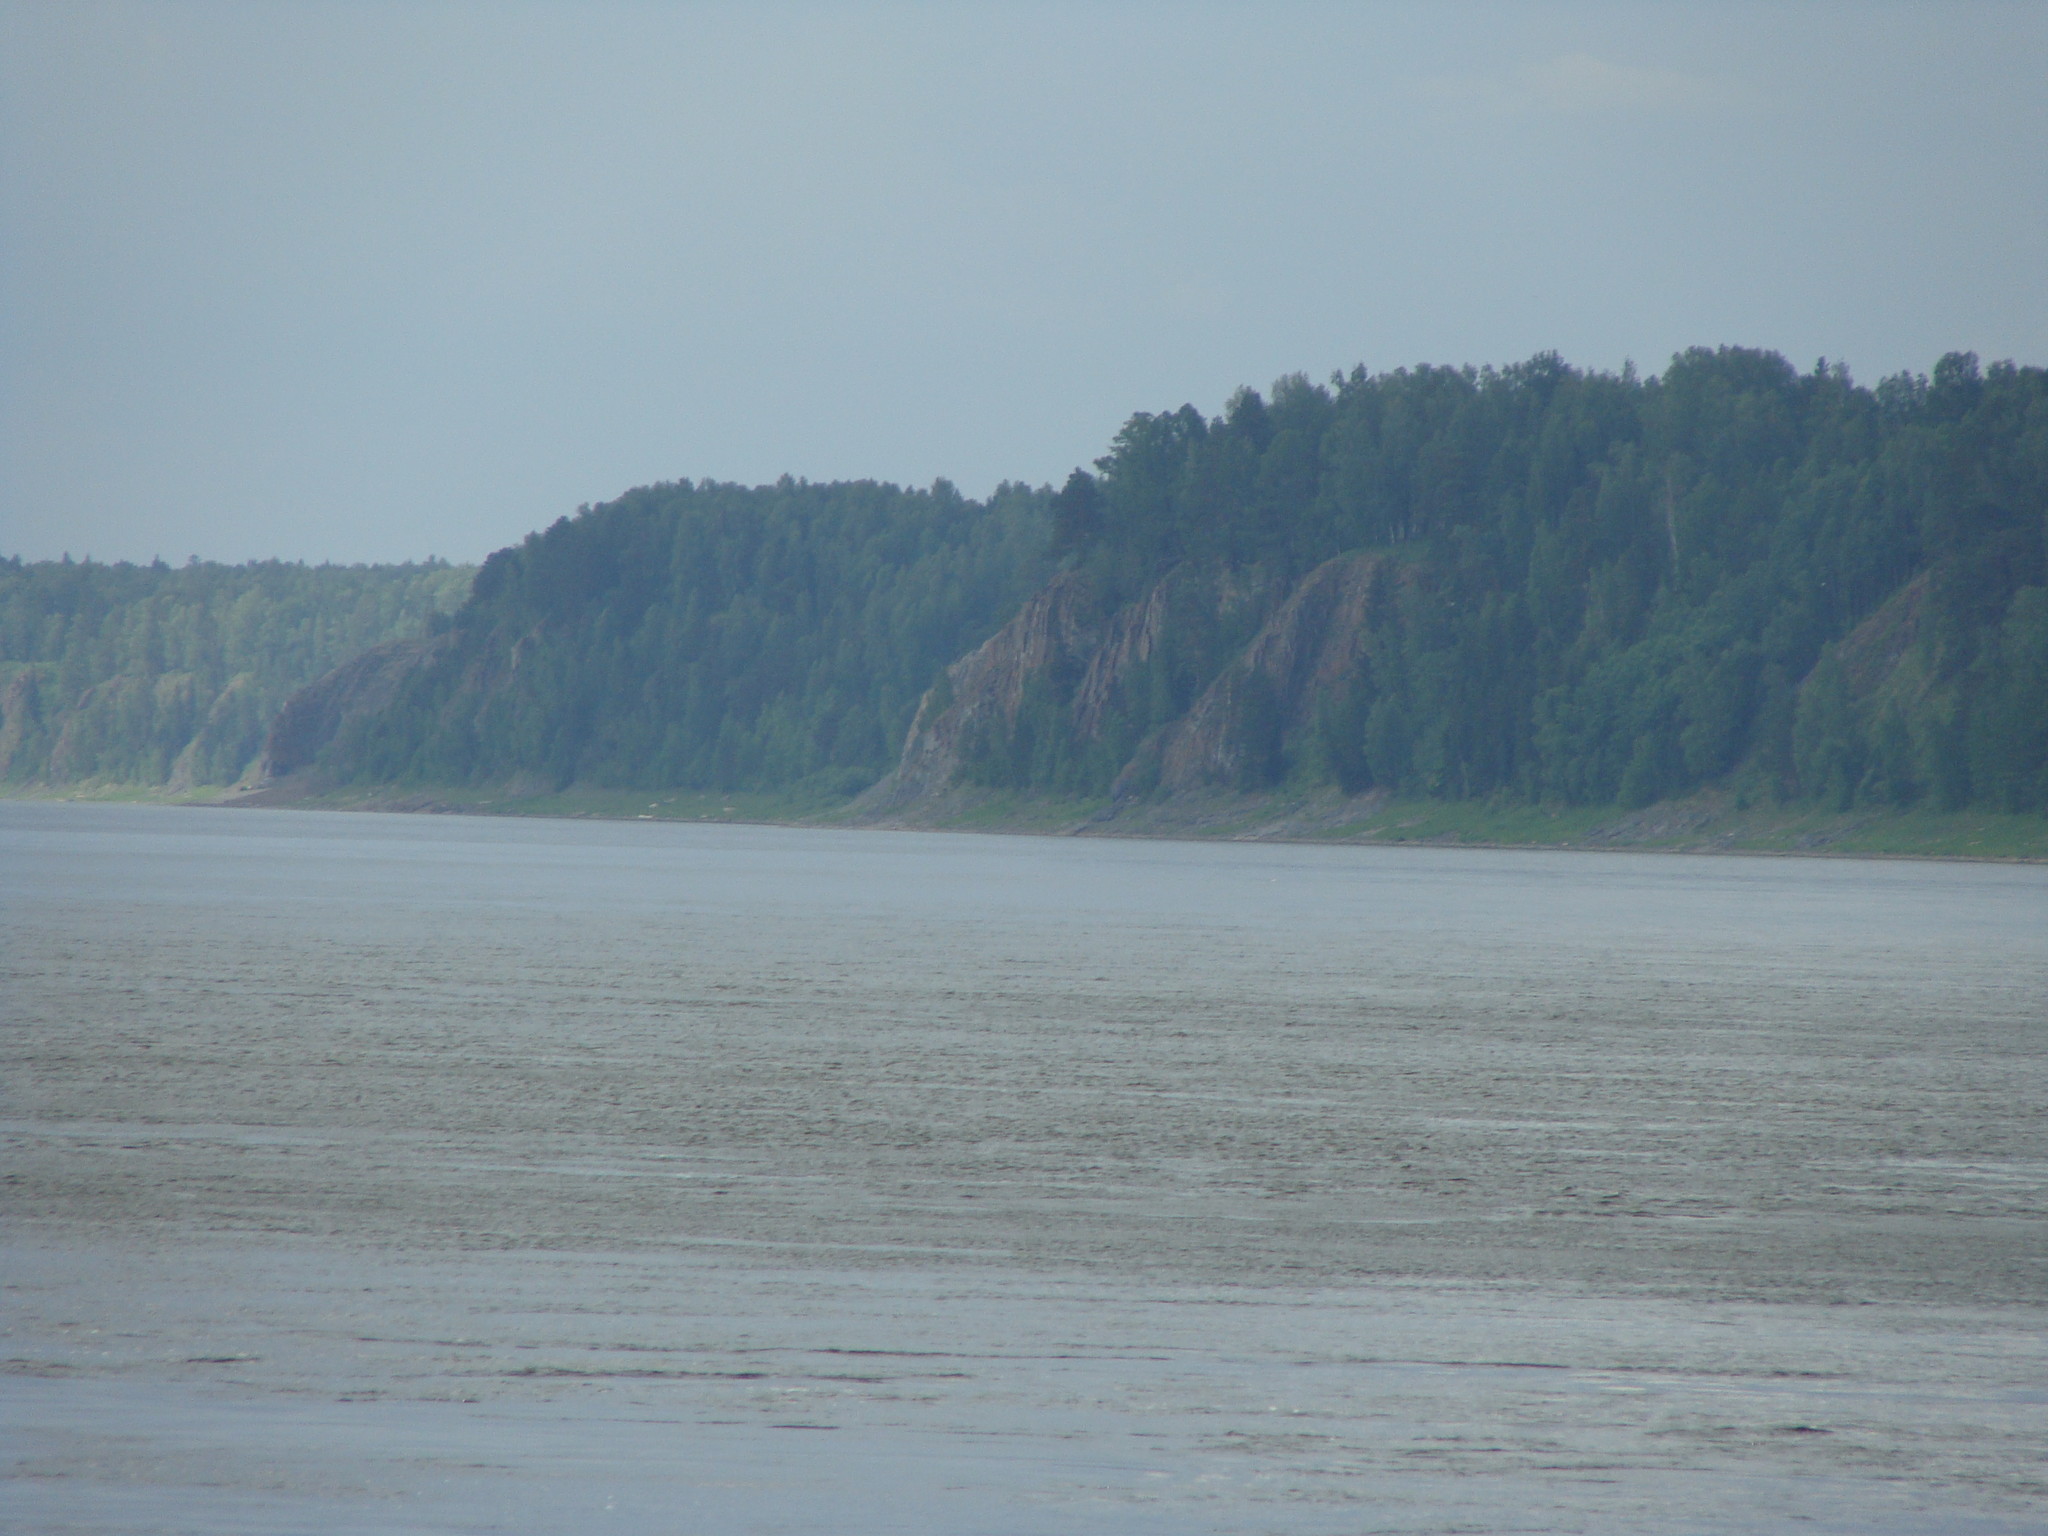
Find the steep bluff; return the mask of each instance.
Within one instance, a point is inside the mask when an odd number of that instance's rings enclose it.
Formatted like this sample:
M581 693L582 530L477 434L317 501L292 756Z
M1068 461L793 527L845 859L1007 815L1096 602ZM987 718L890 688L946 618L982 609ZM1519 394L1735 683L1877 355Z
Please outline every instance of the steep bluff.
M1106 607L1084 573L1063 572L985 644L953 664L920 704L896 769L859 799L867 816L911 821L952 810L948 799L974 787L1098 794L1106 789L1111 809L1142 799L1261 790L1296 781L1353 791L1394 785L1401 759L1386 743L1406 702L1387 677L1416 640L1413 610L1430 600L1434 572L1381 554L1355 552L1327 560L1290 587L1253 572L1177 568L1126 605ZM2025 806L2029 780L2001 783L2001 761L1977 742L1965 703L1939 673L1938 586L1925 574L1909 581L1798 675L1758 674L1738 638L1679 658L1679 665L1751 670L1756 701L1747 716L1750 749L1720 758L1739 800L1817 799L1844 808L1868 800L1959 805L1977 784ZM2026 765L2041 760L2048 731L2046 600L2021 601L2000 639L2008 673L2032 691L2006 707L2032 733L2005 755ZM1705 738L1712 717L1673 712L1659 728L1684 751ZM1552 721L1569 721L1561 688L1538 702ZM1645 805L1657 798L1622 795L1623 804Z
M1115 594L1067 627L1086 642L1047 665L1007 634L931 702L890 795L913 790L950 753L962 785L1086 799L1272 788L1637 808L1719 786L1742 802L2048 809L2048 371L1949 354L1928 378L1900 375L1865 389L1836 367L1801 375L1777 354L1726 347L1680 353L1658 379L1578 372L1549 354L1506 369L1355 371L1325 387L1291 376L1265 398L1244 390L1214 419L1190 409L1133 415L1091 473L1077 470L1054 498L1052 523L1073 594Z
M1300 583L1245 648L1202 693L1184 717L1165 728L1116 778L1112 795L1129 794L1151 776L1150 762L1156 756L1158 786L1169 791L1242 785L1249 778L1267 782L1282 776L1287 745L1313 726L1316 707L1347 685L1356 667L1375 595L1384 596L1382 562L1370 556L1353 554L1329 560Z
M1107 778L1113 796L1272 782L1314 727L1319 705L1349 685L1375 602L1385 600L1386 573L1381 558L1356 552L1327 561L1290 588L1255 572L1176 569L1129 603L1108 609L1082 573L1065 572L1029 601L1001 631L950 667L917 709L897 768L862 798L862 809L879 815L905 812L976 776L992 755L1019 759L1049 741L1098 756L1097 778Z
M944 791L958 779L970 747L994 729L1008 729L1017 718L1029 680L1087 661L1095 666L1090 678L1098 695L1106 685L1100 674L1105 666L1102 624L1095 619L1093 596L1083 581L1072 572L1063 574L1034 596L994 636L947 668L941 679L920 701L896 768L861 798L865 808L890 811Z
M859 811L915 821L998 807L977 792L1128 810L1259 792L1638 809L1708 791L1749 804L2048 810L2048 372L1950 354L1933 371L1862 388L1836 367L1801 375L1779 355L1724 347L1681 353L1659 378L1579 372L1548 353L1504 369L1417 369L1242 391L1212 420L1191 408L1131 416L1102 457L1056 491L1009 488L978 506L940 482L928 494L878 486L652 487L561 522L484 566L448 651L394 682L382 663L297 705L271 758L353 784L500 785L524 774L552 786L769 790L831 804L869 785ZM344 700L383 689L391 702L365 711Z
M258 777L269 784L312 766L346 726L389 709L406 679L427 666L448 648L449 636L397 640L376 646L328 672L290 697L274 719L266 736Z
M771 791L834 802L872 783L892 766L918 701L941 670L1001 626L1050 576L1044 492L1006 484L984 501L969 501L943 480L924 491L866 482L811 484L785 479L768 487L679 482L642 488L559 521L485 561L466 601L435 637L372 652L305 689L278 717L266 759L271 776L302 775L335 786L618 788Z

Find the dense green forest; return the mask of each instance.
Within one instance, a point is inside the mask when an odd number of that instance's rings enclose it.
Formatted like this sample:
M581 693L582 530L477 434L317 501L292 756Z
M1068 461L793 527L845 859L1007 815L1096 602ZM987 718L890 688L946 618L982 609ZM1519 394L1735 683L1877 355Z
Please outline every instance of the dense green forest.
M0 565L0 779L222 784L244 771L285 695L338 663L275 718L270 767L330 784L654 788L846 796L901 767L875 799L897 809L954 785L1122 803L1192 788L1381 790L1448 801L1638 807L1719 786L1736 802L2048 812L2048 372L1956 354L1868 389L1825 362L1803 374L1774 353L1728 348L1681 353L1659 377L1577 371L1550 354L1502 369L1424 367L1239 391L1216 419L1190 408L1131 417L1099 460L1055 491L1005 484L986 502L875 483L658 484L563 519L469 572L445 567Z
M985 504L965 499L945 480L918 492L870 482L817 485L787 480L765 487L683 482L644 488L562 520L482 565L471 596L433 649L404 675L389 702L341 721L336 735L307 754L339 783L533 783L852 793L891 766L921 696L949 661L986 638L1049 573L1047 493L1005 484Z
M397 635L413 633L459 604L474 572L439 562L382 566L307 566L273 561L234 566L195 562L182 566L0 560L0 781L19 785L97 782L187 787L232 783L257 756L271 718L291 692L352 655Z
M963 738L961 775L988 786L1085 794L1142 792L1159 780L1145 749L1228 678L1228 763L1237 788L1325 784L1430 795L1638 806L1721 782L1744 800L2048 810L2048 372L1950 354L1927 377L1900 375L1867 389L1825 362L1803 375L1774 353L1726 348L1682 353L1659 378L1577 371L1550 354L1505 369L1422 368L1241 391L1216 420L1190 409L1132 416L1091 473L1077 470L1054 499L1055 539L1073 612L1109 627L1144 604L1165 614L1105 695L1100 664L1081 654L1033 672L1013 708L984 710ZM1372 587L1343 670L1300 685L1242 658L1315 568L1347 554Z

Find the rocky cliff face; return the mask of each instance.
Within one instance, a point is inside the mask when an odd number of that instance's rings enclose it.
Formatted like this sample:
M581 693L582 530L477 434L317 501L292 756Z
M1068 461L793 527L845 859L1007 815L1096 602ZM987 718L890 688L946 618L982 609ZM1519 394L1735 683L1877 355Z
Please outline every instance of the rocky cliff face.
M1286 739L1311 725L1317 703L1346 682L1357 661L1382 572L1376 557L1349 554L1326 562L1301 582L1244 649L1200 695L1184 717L1165 728L1119 775L1111 793L1131 793L1148 775L1149 763L1156 758L1158 786L1170 790L1220 787L1244 782L1252 753L1282 753Z
M1108 685L1101 673L1104 633L1129 631L1125 615L1114 616L1106 627L1097 617L1094 596L1079 578L1067 572L1031 598L1010 622L974 651L952 664L919 704L898 767L862 797L866 808L888 812L944 791L956 781L971 744L991 727L1015 721L1028 683L1035 677L1080 665L1099 664L1089 675L1095 697ZM1124 650L1132 642L1124 633Z
M1327 561L1288 591L1242 573L1175 571L1130 604L1106 611L1080 575L1065 573L1034 597L1006 627L951 668L920 704L897 769L863 797L863 809L887 815L944 793L960 780L989 741L1013 731L1032 697L1058 700L1058 726L1081 749L1130 733L1131 720L1146 704L1135 693L1185 630L1249 632L1249 638L1211 670L1185 710L1145 730L1112 779L1112 796L1237 785L1252 771L1270 771L1252 758L1279 754L1312 723L1318 702L1349 679L1376 603L1383 599L1384 570L1378 557L1353 554Z
M292 696L276 716L267 735L259 771L259 778L269 783L305 769L349 722L388 707L405 678L437 657L450 641L446 636L400 640L374 647L322 676Z

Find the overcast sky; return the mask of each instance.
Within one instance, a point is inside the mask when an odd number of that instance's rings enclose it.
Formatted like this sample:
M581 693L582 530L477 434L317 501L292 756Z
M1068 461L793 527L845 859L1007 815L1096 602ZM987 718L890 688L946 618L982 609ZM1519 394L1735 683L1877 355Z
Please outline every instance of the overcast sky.
M1867 382L1957 349L2048 364L2048 5L2024 4L833 5L562 3L0 3L0 553L128 558L474 559L569 510L656 479L952 479L974 495L1007 478L1044 483L1095 457L1128 413L1192 403L1213 414L1236 386L1294 371L1513 361L1548 348L1583 366L1659 368L1684 345L1738 343L1845 361Z

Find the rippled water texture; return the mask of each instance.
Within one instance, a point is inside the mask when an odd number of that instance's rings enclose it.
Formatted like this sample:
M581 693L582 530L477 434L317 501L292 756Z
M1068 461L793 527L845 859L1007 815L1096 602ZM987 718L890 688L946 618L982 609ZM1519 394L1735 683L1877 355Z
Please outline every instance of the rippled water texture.
M5 914L2 1528L75 1532L1136 1533L2038 1531L2048 1513L2048 1356L2039 1333L2048 1281L2048 869L1942 864L1198 844L0 803Z

